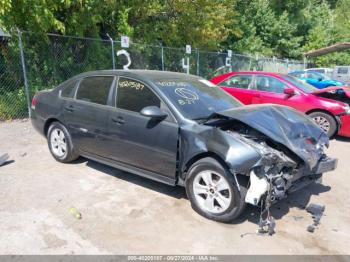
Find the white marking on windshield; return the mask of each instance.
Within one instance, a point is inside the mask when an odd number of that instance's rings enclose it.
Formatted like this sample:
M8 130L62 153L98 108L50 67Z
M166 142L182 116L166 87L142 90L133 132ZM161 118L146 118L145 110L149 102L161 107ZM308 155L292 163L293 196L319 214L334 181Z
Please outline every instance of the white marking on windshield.
M199 96L193 91L186 88L176 88L175 91L176 94L182 98L183 99L179 99L178 102L180 105L184 105L193 104L195 103L195 101L199 100Z

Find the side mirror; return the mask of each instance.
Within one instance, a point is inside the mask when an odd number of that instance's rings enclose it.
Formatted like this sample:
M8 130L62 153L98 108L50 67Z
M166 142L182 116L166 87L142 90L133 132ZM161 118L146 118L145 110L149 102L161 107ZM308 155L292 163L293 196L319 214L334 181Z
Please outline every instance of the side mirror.
M318 81L322 81L323 79L324 78L320 77L319 76Z
M140 112L141 115L152 118L152 119L156 119L160 120L165 119L168 115L168 114L162 111L159 107L155 106L146 106L148 107L144 107Z
M295 90L292 88L285 88L284 90L284 94L289 95L287 96L291 96L295 95Z

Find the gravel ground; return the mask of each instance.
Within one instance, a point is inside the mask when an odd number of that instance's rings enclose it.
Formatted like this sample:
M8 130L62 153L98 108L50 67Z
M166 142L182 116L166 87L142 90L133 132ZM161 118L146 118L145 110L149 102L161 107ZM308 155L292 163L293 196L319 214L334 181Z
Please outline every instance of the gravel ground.
M32 128L29 121L14 121L0 124L0 153L8 153L12 161L0 168L0 254L217 254L349 254L350 230L349 168L350 140L340 138L332 140L328 154L339 159L338 169L324 176L322 185L315 184L293 194L289 198L274 205L272 213L276 220L276 234L269 236L256 235L258 216L258 208L249 207L241 219L233 224L222 224L210 221L197 215L191 208L183 188L168 186L85 159L81 159L71 164L62 164L55 161L49 153L45 139ZM303 209L309 202L324 204L326 209L318 228L312 234L306 231L307 226L312 224L312 216ZM70 208L74 208L83 215L79 220L70 212Z

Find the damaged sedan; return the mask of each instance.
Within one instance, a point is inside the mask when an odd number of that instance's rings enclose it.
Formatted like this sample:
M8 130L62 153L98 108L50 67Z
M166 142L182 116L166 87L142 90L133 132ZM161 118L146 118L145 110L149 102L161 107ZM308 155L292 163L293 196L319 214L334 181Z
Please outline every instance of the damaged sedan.
M328 136L305 115L287 107L275 105L257 105L245 106L220 88L202 78L178 73L140 70L121 71L117 70L87 72L73 77L52 90L38 92L32 99L32 125L46 137L51 154L56 160L64 163L73 161L81 156L148 178L167 184L184 186L193 209L205 217L222 222L230 222L242 213L247 203L268 208L272 203L285 197L290 193L320 179L323 173L335 170L338 160L327 157L323 150L328 146Z

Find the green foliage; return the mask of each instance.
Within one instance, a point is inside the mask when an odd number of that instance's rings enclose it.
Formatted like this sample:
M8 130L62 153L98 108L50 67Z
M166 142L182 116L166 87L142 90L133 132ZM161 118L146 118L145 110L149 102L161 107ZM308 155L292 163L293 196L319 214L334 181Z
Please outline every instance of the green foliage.
M191 43L193 51L191 55L191 73L196 74L198 69L201 75L210 76L220 73L217 68L224 69L225 57L225 50L230 49L237 53L282 58L302 59L303 53L340 42L350 41L350 0L167 0L4 0L0 0L0 27L11 33L16 27L33 33L22 33L31 95L37 90L51 88L70 77L85 71L111 68L110 45L106 33L118 41L121 35L128 35L134 43L129 49L133 57L132 68L162 69L160 46L162 44L165 66L165 70L182 71L180 61L184 54L183 46ZM17 37L15 32L8 43L0 42L0 120L27 115L27 109L21 75ZM318 66L332 66L338 64L350 64L350 51L330 54L311 59ZM233 70L256 68L261 68L261 63L247 57L233 60ZM101 38L106 41L73 39L52 36L48 37L46 33ZM199 51L200 57L200 66L197 70L197 49L219 51L208 53ZM117 57L116 62L119 69L123 63L122 58ZM152 43L155 47L145 46Z
M0 121L21 117L26 117L28 116L28 112L26 99L23 87L22 88L14 91L3 93L0 96Z
M217 50L229 48L239 52L269 56L296 58L301 59L303 52L349 39L350 35L350 0L198 0L153 0L147 1L137 0L0 0L0 25L8 30L15 27L41 34L51 32L70 35L106 38L106 32L115 38L128 34L134 42L148 43L182 47L186 44L190 44L195 48ZM325 63L328 59L321 58L315 61Z

